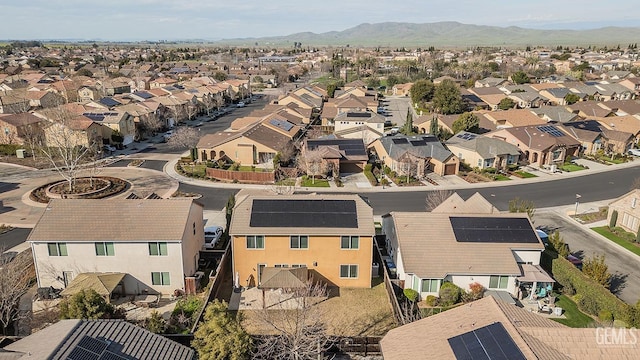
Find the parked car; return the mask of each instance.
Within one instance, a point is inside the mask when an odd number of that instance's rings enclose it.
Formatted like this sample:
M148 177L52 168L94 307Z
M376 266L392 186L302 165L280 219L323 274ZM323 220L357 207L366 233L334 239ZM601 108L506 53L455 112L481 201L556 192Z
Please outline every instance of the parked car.
M167 131L164 135L163 133L163 139L165 142L169 140L174 134L173 130L171 130Z
M220 226L212 226L204 228L205 245L204 243L205 249L213 249L217 243L220 239L224 231L224 229Z
M237 105L238 108L241 108L246 106L245 102L239 102Z
M536 229L536 232L538 236L546 247L549 245L549 237L547 233L539 229Z
M108 145L104 145L103 148L104 151L111 153L116 151L116 148L114 146L110 145L106 144Z
M579 269L582 270L583 263L581 259L571 254L567 255L566 259Z
M628 152L629 155L638 156L640 156L640 149L639 149L631 148L633 149L629 149Z

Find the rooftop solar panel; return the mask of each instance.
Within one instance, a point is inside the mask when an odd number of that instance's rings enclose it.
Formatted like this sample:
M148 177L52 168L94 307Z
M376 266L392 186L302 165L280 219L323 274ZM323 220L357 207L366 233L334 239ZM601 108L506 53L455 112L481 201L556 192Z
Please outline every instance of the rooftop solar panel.
M538 126L537 129L550 135L554 137L560 137L565 136L564 133L554 126L548 125L544 126Z
M493 360L522 360L526 359L524 355L515 343L512 338L501 323L494 323L448 339L449 344L457 359L478 360L484 359Z
M450 217L450 222L457 242L501 243L539 243L539 240L528 219L524 218L484 217Z
M347 115L347 117L368 118L371 117L372 114L368 112L348 112Z
M411 140L410 142L412 146L423 146L427 145L427 142L424 140Z
M358 228L356 205L355 200L302 200L254 199L251 212L250 222L250 226L255 227L315 227Z
M404 144L408 143L408 140L405 138L393 138L392 140L394 144Z
M85 335L79 342L77 346L97 354L101 354L108 346L108 343L104 341L90 337Z
M272 119L268 122L273 125L285 131L289 131L295 126L287 121L285 121L276 119Z

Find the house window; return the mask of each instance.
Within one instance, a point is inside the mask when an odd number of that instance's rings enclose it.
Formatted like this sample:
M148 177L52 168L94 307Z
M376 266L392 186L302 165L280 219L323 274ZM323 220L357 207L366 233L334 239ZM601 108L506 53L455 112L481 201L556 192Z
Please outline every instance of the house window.
M343 278L357 278L358 276L358 265L340 265L340 277Z
M167 243L165 242L150 242L149 245L149 255L154 256L167 256L168 254L168 250Z
M290 267L295 268L305 268L307 267L306 264L292 264L292 266Z
M509 276L490 276L489 288L498 289L506 289L508 285Z
M553 157L553 161L559 161L563 160L562 155L562 150L557 150L552 153Z
M277 268L287 268L289 267L288 264L275 264L274 267Z
M358 249L359 247L359 236L342 236L341 239L341 249Z
M440 287L440 280L438 279L423 279L422 282L422 292L438 292Z
M253 236L246 236L246 241L248 250L249 249L264 249L264 236L260 235L257 235Z
M635 198L633 198L631 204L631 208L635 209L636 207L637 199Z
M97 242L95 243L95 247L96 255L99 256L115 256L114 243L112 242Z
M308 247L308 236L305 236L295 235L290 237L290 248L295 249L307 249Z
M170 285L170 279L169 272L153 272L151 273L152 279L152 285Z
M68 256L67 248L66 243L47 243L48 250L49 254L49 256Z

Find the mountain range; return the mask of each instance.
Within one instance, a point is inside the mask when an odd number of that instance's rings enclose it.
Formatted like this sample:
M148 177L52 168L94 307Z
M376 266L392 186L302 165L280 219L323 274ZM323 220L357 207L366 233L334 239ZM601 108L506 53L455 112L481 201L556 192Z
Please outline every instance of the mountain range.
M573 46L604 45L625 47L629 44L636 43L640 37L640 27L606 27L584 30L550 30L530 29L513 26L505 27L464 24L456 22L416 23L386 22L372 24L366 23L341 31L332 31L318 34L310 32L304 32L283 36L253 38L227 39L214 42L223 45L252 46L256 45L292 46L296 41L304 46L371 46L389 47L410 46L427 47L432 46L445 47L492 46L502 46L513 47L530 45L555 46Z

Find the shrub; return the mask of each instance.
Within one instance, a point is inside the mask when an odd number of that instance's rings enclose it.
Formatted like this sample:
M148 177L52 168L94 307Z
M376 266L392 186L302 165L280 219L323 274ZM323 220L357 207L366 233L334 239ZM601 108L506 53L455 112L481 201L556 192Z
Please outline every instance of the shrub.
M581 310L582 310L592 315L596 315L600 312L605 311L609 311L607 310L599 310L599 306L596 301L592 298L587 296L581 296L579 300L581 300L577 303Z
M460 300L461 290L459 287L454 284L449 282L445 282L440 288L439 292L440 302L443 306L450 306L456 303Z
M495 168L489 167L490 168L486 168L482 170L483 173L494 174L498 171Z
M234 162L231 166L231 170L234 171L238 171L240 168L240 163L236 162Z
M485 290L484 286L476 282L469 284L469 297L471 301L474 301L479 299L483 297Z
M609 225L610 228L615 228L617 222L618 214L617 210L613 210L610 220Z
M418 292L412 289L404 289L403 292L404 296L409 300L413 302L415 302L418 298L419 295Z
M638 243L640 243L640 228L636 234L635 242Z
M600 321L605 322L612 322L613 320L613 316L611 312L607 310L602 310L598 313L598 317Z
M24 147L23 145L9 144L0 144L0 154L1 154L9 156L16 155L16 150Z
M438 299L436 296L432 295L428 295L425 300L425 303L429 306L433 307L436 306Z
M575 289L571 283L569 282L565 285L567 286L563 286L562 290L563 294L568 295L566 296L571 296L575 295Z

